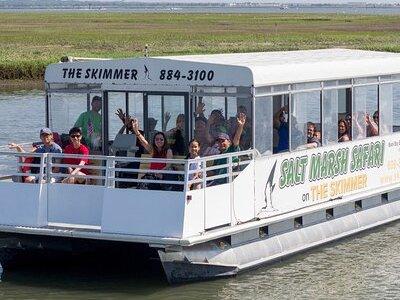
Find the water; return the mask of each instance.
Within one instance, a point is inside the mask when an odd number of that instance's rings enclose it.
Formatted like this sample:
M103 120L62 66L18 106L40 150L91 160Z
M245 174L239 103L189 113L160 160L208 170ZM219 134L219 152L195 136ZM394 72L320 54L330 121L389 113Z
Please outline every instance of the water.
M284 299L301 298L333 299L340 298L348 299L359 298L398 298L400 291L400 274L397 269L400 262L398 251L400 244L400 221L374 230L296 255L282 262L267 266L245 273L233 278L170 287L161 272L150 268L128 270L118 267L108 268L71 263L57 264L23 264L6 271L0 286L0 299L161 299ZM42 91L26 91L10 93L0 93L0 145L13 140L25 141L37 138L38 132L44 121L44 99Z
M194 6L178 4L174 5L128 5L99 5L90 7L87 5L69 7L67 4L62 7L35 6L31 7L6 8L0 7L0 12L80 12L85 12L89 11L98 12L126 12L149 13L160 12L183 13L304 13L323 14L327 13L342 14L368 14L391 15L400 14L400 6L367 6L362 4L358 5L299 5L265 6L261 7L253 6Z

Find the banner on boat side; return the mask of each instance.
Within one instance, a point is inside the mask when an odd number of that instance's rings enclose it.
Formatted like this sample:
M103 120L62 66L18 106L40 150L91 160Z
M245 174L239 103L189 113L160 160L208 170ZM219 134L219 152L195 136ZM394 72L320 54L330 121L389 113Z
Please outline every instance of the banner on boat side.
M146 85L150 84L169 85L180 85L243 86L252 86L252 72L247 68L239 66L194 62L163 58L138 58L136 59L112 60L84 61L70 62L52 64L46 68L45 77L47 83L107 84L125 84Z
M323 147L279 155L259 160L256 164L256 191L257 211L288 211L315 204L340 198L344 196L376 189L386 185L400 183L400 134L395 134L384 138L371 138L363 140L343 143L327 147Z

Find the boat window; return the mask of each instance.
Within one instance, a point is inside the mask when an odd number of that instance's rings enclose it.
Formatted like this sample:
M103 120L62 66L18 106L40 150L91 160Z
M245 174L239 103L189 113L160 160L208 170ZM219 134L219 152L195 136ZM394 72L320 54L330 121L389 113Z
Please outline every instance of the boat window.
M393 109L393 115L392 113L393 119L393 132L399 132L400 130L400 83L397 83L392 85L392 89Z
M55 138L64 148L69 142L68 133L71 128L75 126L80 127L83 133L83 138L82 142L88 146L93 153L97 153L101 150L102 128L102 124L101 107L102 103L101 98L101 94L79 93L51 93L49 96L49 127L56 133ZM97 100L93 101L93 99L100 99L100 101Z
M321 130L321 126L320 91L313 91L315 92L297 93L292 95L290 110L291 121L290 128L290 150L303 149L309 147L316 147L320 146Z
M368 86L362 86L354 88L353 106L352 127L352 134L353 140L358 140L362 139L366 137L374 136L378 135L379 131L378 125L373 120L373 115L378 112L378 85L370 85Z
M354 79L354 83L355 85L360 84L379 83L378 82L378 77L366 77L362 78L356 78Z
M255 148L263 155L268 155L272 153L272 136L273 128L271 120L270 122L270 117L273 113L273 103L272 96L265 96L256 98L255 105L255 125L256 123L255 132L256 137L255 142Z
M277 95L272 97L273 107L273 153L277 153L284 152L289 150L289 127L290 123L289 114L290 113L289 108L289 97L288 93L283 95Z
M297 83L292 85L292 90L300 90L315 89L319 89L321 87L321 83L319 82L311 82L307 83Z
M121 109L123 113L126 113L126 93L124 92L109 92L108 95L108 127L109 125L108 132L108 140L111 141L115 139L115 137L120 130L123 126L123 124L119 117L115 114L118 109Z
M194 127L193 137L200 141L202 155L210 155L218 153L218 145L214 142L220 133L226 133L233 139L237 128L237 116L242 113L246 115L246 122L241 136L239 145L242 150L246 150L252 148L252 104L248 87L243 87L225 88L215 87L213 88L201 88L196 90L193 106L194 115L194 119L192 123Z
M400 103L396 103L400 100L400 94L397 95L398 98L396 102L396 84L381 84L379 91L379 113L373 115L373 121L379 124L379 135L385 135L390 134L394 131L394 126L393 122L396 118L400 117ZM397 93L400 92L400 90L397 90Z
M323 82L324 87L332 87L336 86L351 85L351 79L342 79L340 80L335 80L327 81Z
M324 90L322 99L323 103L323 109L322 114L323 118L322 131L322 144L325 145L335 144L339 141L351 140L351 88L343 89ZM343 123L339 131L339 121Z
M143 93L136 93L130 92L132 93L128 93L128 104L127 111L131 117L138 119L139 123L143 125L144 123L143 102Z
M145 134L150 142L153 138L156 132L161 131L165 133L169 144L175 156L176 155L184 155L186 151L186 145L188 141L187 128L186 129L187 123L185 116L185 96L183 95L146 94L147 110L147 119L145 115L147 122L145 125Z

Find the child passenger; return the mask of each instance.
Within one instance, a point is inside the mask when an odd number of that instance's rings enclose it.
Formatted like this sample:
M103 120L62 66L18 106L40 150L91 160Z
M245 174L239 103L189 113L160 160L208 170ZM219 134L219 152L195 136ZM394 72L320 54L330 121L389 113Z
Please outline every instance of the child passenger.
M192 139L189 143L188 152L189 150L188 156L187 154L186 159L196 159L200 158L199 154L200 152L201 146L199 141L195 139ZM201 178L201 166L199 162L191 162L189 166L189 171L199 170L197 171L199 172L190 173L187 180L192 181ZM201 183L190 183L189 185L189 189L200 189L201 187Z

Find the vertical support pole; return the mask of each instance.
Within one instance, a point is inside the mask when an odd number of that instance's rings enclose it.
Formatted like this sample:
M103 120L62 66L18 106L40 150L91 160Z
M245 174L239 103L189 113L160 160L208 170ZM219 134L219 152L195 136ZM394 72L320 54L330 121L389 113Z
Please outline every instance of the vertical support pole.
M207 176L206 167L207 169L206 159L203 159L201 163L202 175L202 181L203 199L203 212L204 224L203 231L205 231L206 227L206 190Z
M236 222L235 218L234 205L234 197L233 178L233 168L232 164L233 162L233 158L234 157L230 156L228 158L228 181L230 189L230 220L231 218L230 225L233 226L234 226Z

